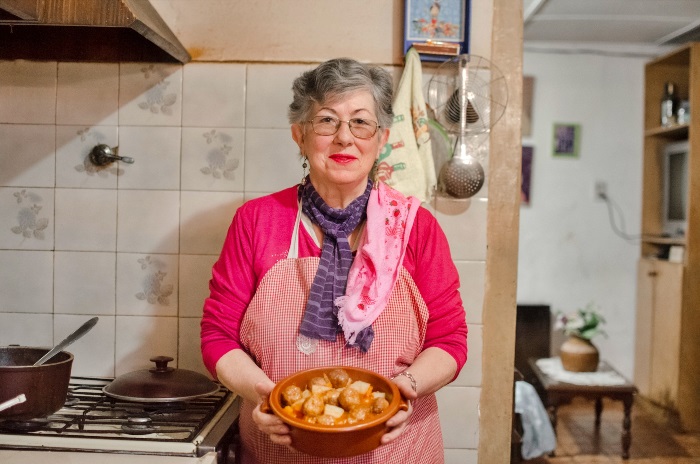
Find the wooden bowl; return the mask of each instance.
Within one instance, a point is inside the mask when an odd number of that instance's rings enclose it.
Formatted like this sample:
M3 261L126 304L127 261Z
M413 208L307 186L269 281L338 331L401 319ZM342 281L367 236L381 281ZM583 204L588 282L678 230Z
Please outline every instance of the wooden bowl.
M381 438L387 430L385 422L400 410L408 410L408 405L401 395L395 383L383 376L365 369L342 366L330 366L297 372L278 382L271 392L267 404L263 403L261 409L265 412L272 412L282 419L291 429L292 446L299 451L315 456L329 458L356 456L373 450L380 445ZM311 378L321 376L337 368L343 368L353 381L360 380L370 383L375 391L382 391L386 393L389 406L379 415L367 421L351 425L329 426L314 424L292 417L283 412L282 393L288 385L296 385L304 389Z

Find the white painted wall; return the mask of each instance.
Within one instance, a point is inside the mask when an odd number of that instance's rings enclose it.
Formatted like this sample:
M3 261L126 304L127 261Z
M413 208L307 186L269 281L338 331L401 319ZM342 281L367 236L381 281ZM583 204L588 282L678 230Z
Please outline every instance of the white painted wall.
M636 263L639 250L638 242L624 240L615 234L610 224L607 204L594 199L593 188L596 179L607 182L609 196L623 213L626 233L637 236L640 227L643 118L643 68L649 57L608 56L603 54L553 53L525 50L523 74L535 77L531 136L523 139L523 145L532 145L534 149L530 206L521 206L518 282L518 304L548 303L553 310L572 311L592 301L599 306L607 320L606 329L609 337L593 339L603 356L629 378L633 377L636 274ZM581 146L579 159L551 157L554 122L581 124ZM563 336L555 331L552 341L553 354L557 353ZM616 225L620 227L621 216L615 211Z

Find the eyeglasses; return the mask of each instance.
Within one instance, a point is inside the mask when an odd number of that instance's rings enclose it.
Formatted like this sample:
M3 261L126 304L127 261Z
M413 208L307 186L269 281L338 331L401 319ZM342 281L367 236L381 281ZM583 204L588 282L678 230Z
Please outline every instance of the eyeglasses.
M306 122L311 123L313 130L317 135L328 136L336 134L340 127L341 123L347 123L353 136L362 139L368 139L375 135L377 131L380 127L377 122L368 119L360 118L353 118L347 121L342 121L337 118L329 116L317 116Z

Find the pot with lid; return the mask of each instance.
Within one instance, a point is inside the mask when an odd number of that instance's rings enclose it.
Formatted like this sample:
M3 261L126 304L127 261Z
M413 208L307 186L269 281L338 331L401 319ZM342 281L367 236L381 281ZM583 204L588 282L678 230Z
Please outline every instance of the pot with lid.
M190 370L173 368L168 366L169 362L173 361L173 357L165 356L157 356L149 359L155 363L155 367L131 372L120 376L103 388L104 393L111 397L126 401L137 402L176 402L185 401L214 394L219 390L219 386L204 375Z

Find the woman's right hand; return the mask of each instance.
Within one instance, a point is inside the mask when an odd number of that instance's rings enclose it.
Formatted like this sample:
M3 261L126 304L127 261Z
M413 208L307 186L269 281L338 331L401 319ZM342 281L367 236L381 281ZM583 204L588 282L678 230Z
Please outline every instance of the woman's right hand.
M275 385L272 381L256 383L255 389L260 397L257 405L253 411L252 416L253 420L256 424L260 431L268 435L273 443L286 446L291 447L290 429L277 415L261 411L260 407L264 397L268 397Z

